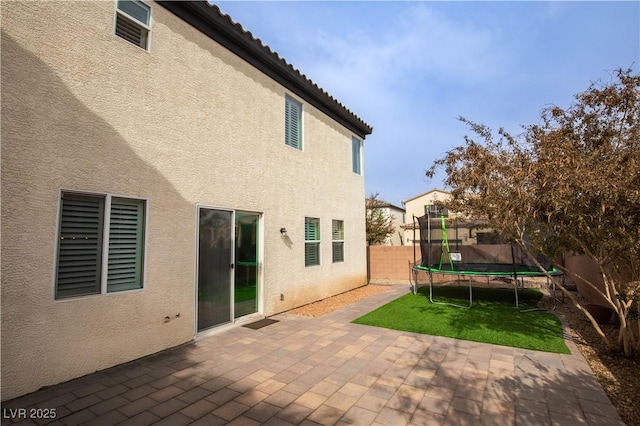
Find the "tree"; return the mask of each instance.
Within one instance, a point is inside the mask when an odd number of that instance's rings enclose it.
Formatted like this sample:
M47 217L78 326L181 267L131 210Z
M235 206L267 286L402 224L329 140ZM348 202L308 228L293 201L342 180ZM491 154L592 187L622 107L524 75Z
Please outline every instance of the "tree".
M617 341L611 341L590 314L566 289L561 288L587 317L610 349L632 356L640 351L640 322L638 318L638 302L640 298L640 76L631 75L631 70L617 70L611 83L592 83L586 91L576 96L573 104L566 110L555 106L542 110L540 124L524 127L523 135L513 136L501 128L496 139L488 127L460 118L481 141L465 136L465 145L455 148L433 163L426 176L433 177L437 169L444 168L447 174L445 184L453 189L449 208L487 221L488 226L498 229L509 239L523 248L533 260L536 253L541 253L552 259L565 252L585 254L597 264L604 283L604 289L591 282L586 283L601 293L618 315L620 322Z
M366 236L368 245L377 245L385 243L389 237L393 234L395 229L393 217L385 213L385 211L381 209L386 206L386 203L378 199L379 193L372 194L365 199L366 210Z

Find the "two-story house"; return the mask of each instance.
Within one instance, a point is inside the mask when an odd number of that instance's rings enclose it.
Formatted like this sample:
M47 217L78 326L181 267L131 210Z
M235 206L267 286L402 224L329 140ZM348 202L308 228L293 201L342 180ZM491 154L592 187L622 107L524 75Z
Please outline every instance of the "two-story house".
M363 141L373 128L208 2L113 1L69 2L1 2L2 26L2 265L2 399L6 399L188 342L224 327L282 312L366 284Z
M434 189L429 191L402 201L402 203L406 210L405 221L402 227L404 230L404 238L408 245L419 242L420 237L417 222L413 219L427 214L432 218L435 225L437 225L437 220L441 217L449 218L449 211L436 203L446 201L450 198L450 193L439 189Z
M413 197L402 202L406 210L406 219L403 227L405 240L408 245L419 242L420 237L418 223L412 219L429 214L431 221L431 235L432 241L438 242L442 241L441 222L443 216L446 221L448 243L459 245L492 244L499 242L499 237L490 229L485 228L482 221L465 218L462 214L450 211L439 204L450 199L451 193L436 188L425 193Z

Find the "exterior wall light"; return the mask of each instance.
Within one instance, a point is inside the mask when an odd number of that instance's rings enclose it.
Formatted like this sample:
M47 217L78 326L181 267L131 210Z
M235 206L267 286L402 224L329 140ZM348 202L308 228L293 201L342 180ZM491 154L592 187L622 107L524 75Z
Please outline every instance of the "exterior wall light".
M280 232L282 237L284 238L285 237L287 233L287 229L283 227L281 229L280 227Z

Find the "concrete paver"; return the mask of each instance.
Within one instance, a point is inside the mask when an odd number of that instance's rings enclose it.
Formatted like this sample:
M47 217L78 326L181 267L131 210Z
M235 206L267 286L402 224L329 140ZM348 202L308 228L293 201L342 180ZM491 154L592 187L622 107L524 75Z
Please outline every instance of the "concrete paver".
M567 341L571 355L552 354L350 324L352 320L410 291L406 285L396 287L318 318L310 318L284 313L271 317L278 322L256 330L245 327L232 327L190 344L48 388L3 403L2 425L17 424L93 425L140 424L345 425L565 425L624 425L616 411L575 345ZM55 409L55 419L33 419L14 415L20 407L28 412L33 408Z

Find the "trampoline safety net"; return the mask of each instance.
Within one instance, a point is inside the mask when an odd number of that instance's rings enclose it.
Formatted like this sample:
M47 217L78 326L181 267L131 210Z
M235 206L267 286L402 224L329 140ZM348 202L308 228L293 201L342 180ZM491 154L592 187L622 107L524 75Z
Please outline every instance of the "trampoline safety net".
M529 259L519 246L506 243L494 232L488 232L480 227L479 223L471 221L451 220L444 217L430 217L426 215L415 219L418 223L420 232L420 248L421 256L420 263L415 259L415 268L435 273L458 275L507 276L519 275L534 276L540 276L544 274L533 261ZM536 259L547 271L553 271L551 261L539 255Z

